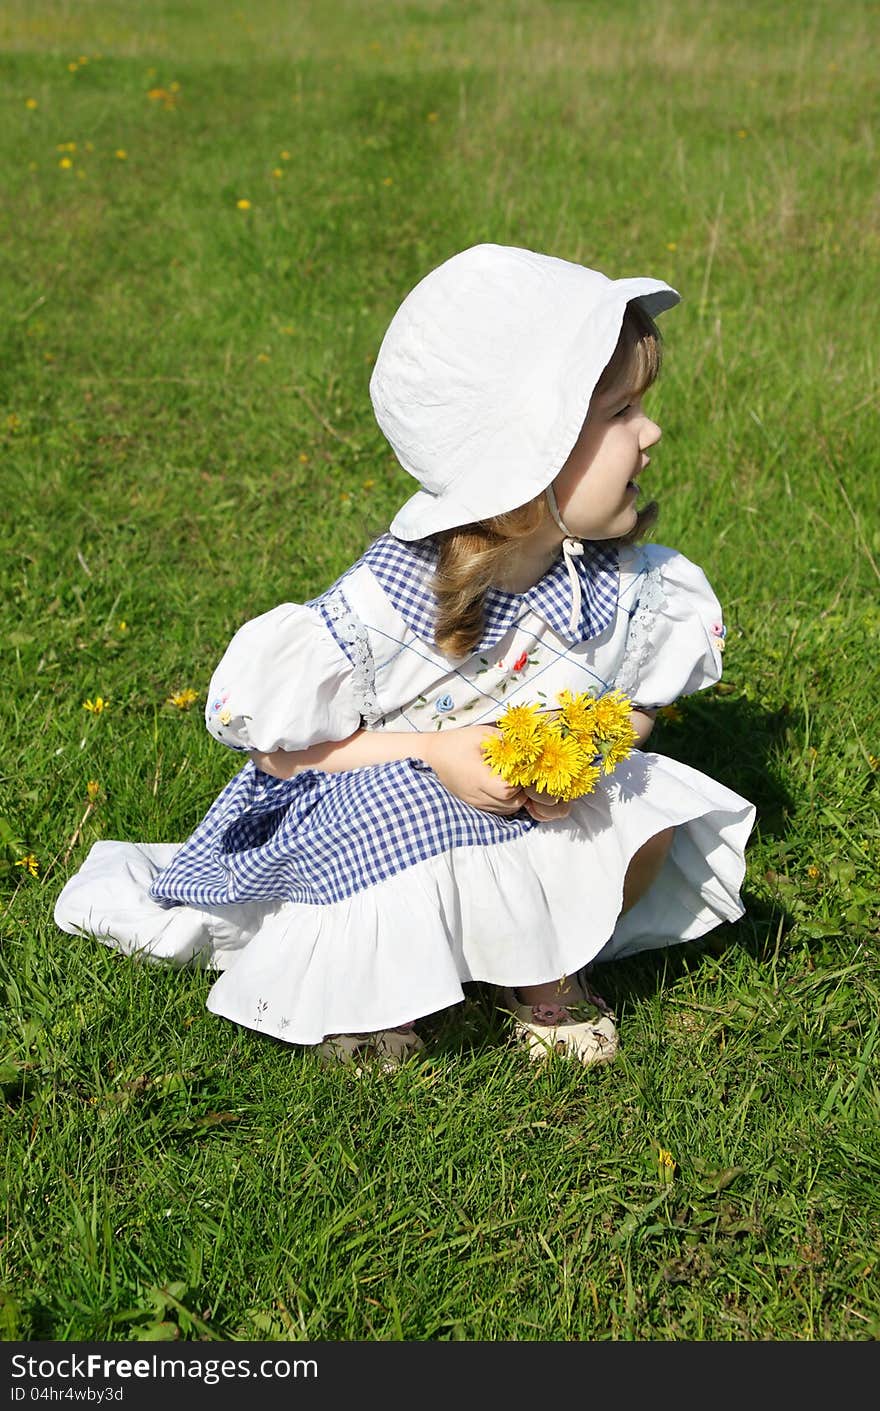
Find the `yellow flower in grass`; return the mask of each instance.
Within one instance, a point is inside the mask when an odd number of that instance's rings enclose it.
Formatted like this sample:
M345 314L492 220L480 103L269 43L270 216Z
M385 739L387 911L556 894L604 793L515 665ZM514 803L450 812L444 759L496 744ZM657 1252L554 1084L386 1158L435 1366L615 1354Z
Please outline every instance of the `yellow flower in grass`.
M87 783L86 788L87 795L92 804L96 800L100 792L100 785L98 781L91 778Z
M541 751L535 763L532 779L533 787L539 792L544 792L561 799L571 799L575 779L581 774L587 761L581 748L573 736L564 736L556 729L548 728L545 734Z
M83 709L93 714L98 715L102 714L109 705L109 701L99 695L93 700L90 698L83 702Z
M20 867L25 870L33 877L39 876L39 863L37 857L33 854L28 854L16 861L15 866Z
M657 716L661 719L673 723L679 723L683 721L684 717L682 710L674 703L661 707L657 711Z
M167 703L176 707L181 710L188 709L198 698L197 692L191 688L186 688L173 694L167 699Z
M671 1184L673 1180L675 1172L677 1168L677 1164L670 1151L660 1147L658 1153L658 1169L660 1180L665 1184Z

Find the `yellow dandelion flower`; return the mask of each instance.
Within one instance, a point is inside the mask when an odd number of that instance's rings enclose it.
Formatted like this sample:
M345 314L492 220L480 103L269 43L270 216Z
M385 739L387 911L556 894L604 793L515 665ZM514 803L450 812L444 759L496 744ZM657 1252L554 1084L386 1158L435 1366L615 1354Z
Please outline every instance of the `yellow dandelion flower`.
M26 108L30 110L34 110L38 108L38 101L32 98L25 99L25 104Z
M350 492L340 492L339 498L342 503L347 503L351 501L351 496Z
M124 620L120 620L118 624L118 629L120 633L125 633L129 630L127 622Z
M666 243L666 247L669 252L675 252L677 249L677 242L671 241Z
M603 737L614 737L625 727L630 725L629 716L632 706L631 701L618 690L614 690L598 698L595 704L595 732Z
M583 770L584 759L582 751L573 736L563 736L556 730L548 729L545 734L540 754L535 762L533 774L533 784L536 790L563 799L570 799L573 781Z
M390 187L393 183L393 179L391 176L383 178L382 184L387 187Z
M181 710L188 709L198 698L197 692L191 688L186 688L173 694L167 699L167 703L172 705Z
M181 86L179 81L172 81L169 86L169 91L173 94L180 92Z
M286 161L290 160L290 151L284 150L279 153L281 160Z
M815 865L810 865L807 869L807 876L814 880L819 878L821 874L820 869Z
M128 155L126 149L116 149L114 155L119 160L126 160Z
M272 172L273 177L278 179L282 177L284 173L282 168L274 168Z
M741 139L745 139L748 135L748 130L742 128L737 131L737 137Z
M95 801L100 791L100 783L96 780L92 779L87 782L86 789L88 797L91 802Z
M76 72L78 67L77 61L70 61L67 66L70 72Z
M667 1150L661 1147L658 1152L658 1163L659 1173L661 1180L667 1183L671 1182L675 1172L677 1165L671 1153Z
M218 718L220 723L227 727L231 723L232 717L231 711L228 708L224 708L219 714Z
M367 491L371 490L375 485L375 481L373 478L369 478L363 481L363 489Z
M6 421L7 429L12 432L16 432L20 429L21 423L20 417L16 413L11 413L7 416Z
M509 738L493 735L481 742L481 751L486 762L494 772L498 774L507 782L517 787L530 782L531 767L529 763L523 761L515 742Z
M435 111L428 113L427 118L428 123L436 123L439 119L439 114Z
M93 714L98 715L102 714L109 706L109 701L98 694L94 700L90 698L83 702L83 709Z
M70 157L65 156L59 160L59 167L66 170L72 168L73 163Z
M15 862L15 866L20 867L25 870L33 877L37 877L39 873L39 862L37 858L34 854L30 853Z
M599 750L602 756L601 769L605 775L612 773L619 763L628 757L637 741L637 737L631 723L627 722L626 726L621 728L621 732L616 738L599 741Z
M564 689L557 697L560 707L559 720L562 726L578 737L583 747L587 749L592 742L597 720L595 698L586 693L575 695Z
M656 715L661 719L673 723L679 723L684 720L684 715L681 709L675 703L659 708Z
M593 791L600 776L600 769L593 761L592 756L583 751L583 763L579 771L572 779L569 798L580 797Z
M247 211L251 209L251 203L249 199L245 198L239 198L236 203L237 209L243 211Z
M309 456L305 453L301 452L298 457L299 462L302 464L307 464L309 460Z
M538 757L547 727L540 714L538 706L531 704L510 706L496 722L505 739L512 740L523 760L534 760Z
M261 363L267 363L271 360L269 355L265 353L259 353L256 360Z

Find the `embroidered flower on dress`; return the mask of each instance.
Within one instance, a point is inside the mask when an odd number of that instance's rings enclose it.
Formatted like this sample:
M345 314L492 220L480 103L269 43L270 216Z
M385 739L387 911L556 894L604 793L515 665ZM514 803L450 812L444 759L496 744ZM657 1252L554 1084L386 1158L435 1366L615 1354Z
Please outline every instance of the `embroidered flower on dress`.
M527 664L529 659L529 655L527 650L524 650L514 663L512 670L516 673L522 671Z
M712 623L709 630L716 639L716 646L719 652L723 652L725 648L726 628L722 622L718 621Z
M438 713L447 713L454 709L454 700L451 694L446 693L436 701L435 708Z

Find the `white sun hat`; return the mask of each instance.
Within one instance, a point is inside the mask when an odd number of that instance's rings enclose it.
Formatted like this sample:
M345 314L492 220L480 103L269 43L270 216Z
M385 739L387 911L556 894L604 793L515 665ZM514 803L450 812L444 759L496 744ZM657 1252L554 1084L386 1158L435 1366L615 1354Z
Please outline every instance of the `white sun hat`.
M404 299L386 331L369 384L376 420L402 466L422 487L403 506L390 525L391 533L406 542L509 511L544 492L563 466L581 430L595 386L615 350L627 303L637 301L652 318L679 302L680 295L664 281L646 277L611 280L599 271L521 248L482 243L458 253L430 272Z

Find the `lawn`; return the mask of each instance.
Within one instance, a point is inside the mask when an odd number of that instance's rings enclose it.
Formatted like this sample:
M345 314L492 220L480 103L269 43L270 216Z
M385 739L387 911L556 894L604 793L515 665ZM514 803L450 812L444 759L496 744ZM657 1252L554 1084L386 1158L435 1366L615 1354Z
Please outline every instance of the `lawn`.
M0 821L3 1148L6 1222L0 1254L0 1337L9 1340L876 1340L880 1335L880 1139L878 907L880 864L880 478L877 457L877 9L869 0L723 4L721 0L320 0L7 1L0 16L0 237L3 622ZM210 976L136 964L53 927L55 897L96 838L183 839L239 764L202 726L206 684L232 633L248 616L320 593L384 527L412 487L375 426L367 392L371 364L392 311L416 280L455 251L483 240L531 247L622 275L659 275L683 292L682 306L665 316L666 366L649 404L665 429L651 472L662 515L655 537L703 565L726 609L725 680L658 724L655 748L708 772L757 803L741 921L698 943L617 964L601 977L621 1019L622 1055L607 1071L529 1065L482 987L426 1024L427 1054L389 1081L321 1067L314 1055L235 1028L204 1011Z

